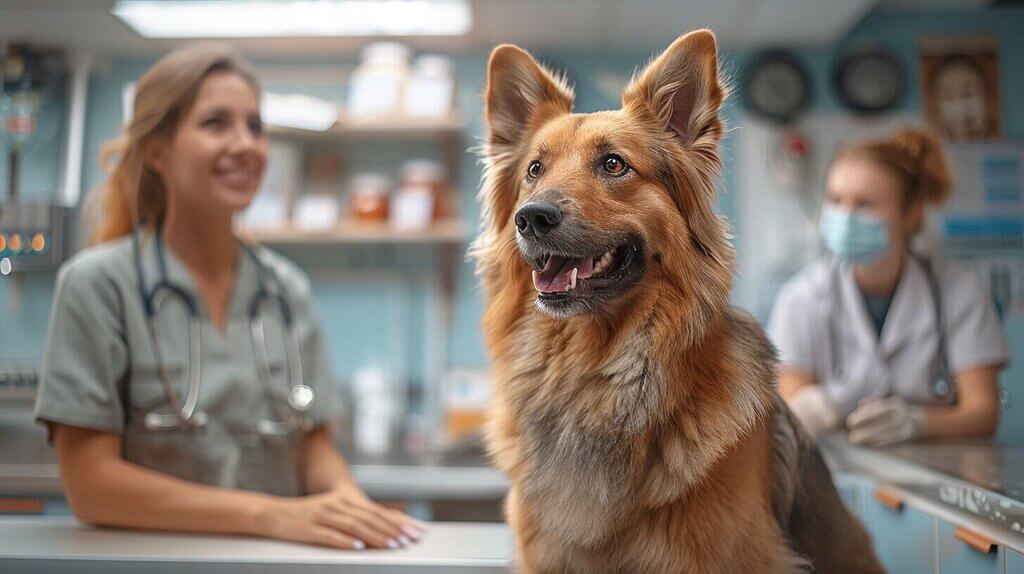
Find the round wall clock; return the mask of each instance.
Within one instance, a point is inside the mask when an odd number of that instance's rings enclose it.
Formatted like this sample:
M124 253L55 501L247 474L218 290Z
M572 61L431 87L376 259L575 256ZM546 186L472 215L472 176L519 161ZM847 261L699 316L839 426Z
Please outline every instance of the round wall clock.
M862 112L877 113L891 109L899 103L906 89L905 73L900 60L889 51L878 48L868 48L849 52L840 58L834 69L834 86L840 101L850 109Z
M773 50L759 54L744 72L742 82L742 91L746 105L756 114L777 122L785 123L793 120L797 114L805 108L810 101L811 89L810 79L806 71L796 58L789 52Z

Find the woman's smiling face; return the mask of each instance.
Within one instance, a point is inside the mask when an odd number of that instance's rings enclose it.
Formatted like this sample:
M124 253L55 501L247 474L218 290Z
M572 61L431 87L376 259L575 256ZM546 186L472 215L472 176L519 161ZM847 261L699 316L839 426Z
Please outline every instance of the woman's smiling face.
M166 188L169 204L177 204L189 212L236 212L247 207L259 189L267 157L268 142L260 117L258 93L244 77L235 72L215 72L203 80L192 106L184 113L169 140L156 141L149 155L150 164L161 177Z

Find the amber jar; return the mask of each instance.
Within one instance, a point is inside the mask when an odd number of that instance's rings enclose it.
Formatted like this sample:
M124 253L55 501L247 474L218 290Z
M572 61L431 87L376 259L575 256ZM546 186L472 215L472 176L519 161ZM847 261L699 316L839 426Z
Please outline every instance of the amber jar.
M406 162L402 165L398 193L408 190L423 188L429 189L433 202L432 220L436 221L453 216L453 210L451 203L451 195L445 169L438 161L418 159Z

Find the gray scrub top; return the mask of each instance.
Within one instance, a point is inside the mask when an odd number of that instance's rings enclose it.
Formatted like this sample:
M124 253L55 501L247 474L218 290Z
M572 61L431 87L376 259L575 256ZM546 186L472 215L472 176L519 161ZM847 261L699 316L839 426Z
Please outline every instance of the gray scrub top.
M165 246L168 281L191 293L200 306L202 342L201 387L197 409L207 414L208 422L203 428L146 429L143 423L147 412L171 413L159 376L140 294L130 236L82 251L63 265L58 274L35 411L37 420L122 434L124 459L193 482L287 496L303 495L301 430L282 437L260 435L256 427L261 418L282 419L281 403L275 404L260 385L250 334L250 305L258 290L259 271L251 256L241 251L235 287L229 306L224 333L213 324L183 263ZM336 392L308 279L296 265L272 252L256 248L258 258L278 279L293 313L304 381L316 394L307 418L314 428L334 418L337 405ZM174 299L160 308L158 336L164 361L183 401L186 393L188 364L188 312ZM282 322L276 304L264 304L260 315L266 319L273 388L280 402L289 388ZM148 290L160 279L154 242L148 233L142 239L143 264Z

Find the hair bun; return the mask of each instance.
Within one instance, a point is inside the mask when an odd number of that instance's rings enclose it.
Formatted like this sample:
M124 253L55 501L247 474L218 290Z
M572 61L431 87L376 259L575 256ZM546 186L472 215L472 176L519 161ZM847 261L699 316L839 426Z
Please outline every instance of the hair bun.
M917 128L905 128L895 131L890 137L890 142L904 157L907 171L916 185L916 195L926 202L933 204L941 204L951 194L952 180L947 159L941 142L932 132Z

